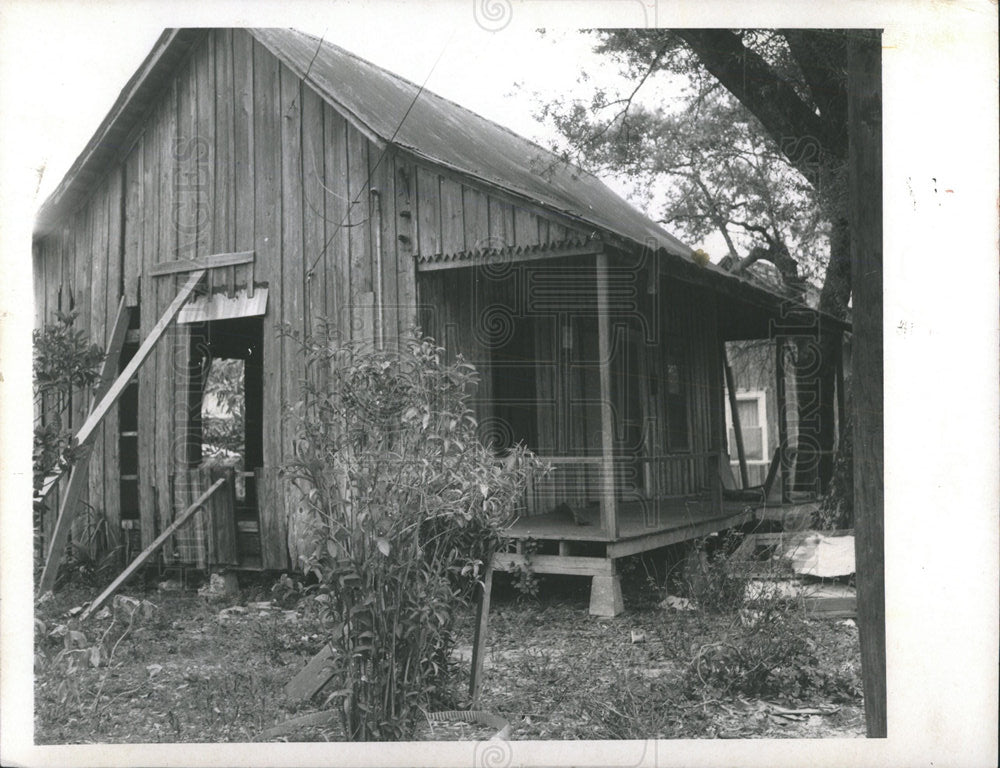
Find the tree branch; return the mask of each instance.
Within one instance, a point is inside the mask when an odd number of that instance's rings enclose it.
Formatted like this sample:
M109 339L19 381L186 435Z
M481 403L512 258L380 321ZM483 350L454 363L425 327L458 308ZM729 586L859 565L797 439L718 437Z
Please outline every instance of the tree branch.
M791 84L777 74L760 55L746 47L737 35L728 30L682 29L675 32L692 50L707 70L714 76L752 113L759 119L792 166L815 185L821 164L846 161L846 141L839 141L822 118L800 98Z

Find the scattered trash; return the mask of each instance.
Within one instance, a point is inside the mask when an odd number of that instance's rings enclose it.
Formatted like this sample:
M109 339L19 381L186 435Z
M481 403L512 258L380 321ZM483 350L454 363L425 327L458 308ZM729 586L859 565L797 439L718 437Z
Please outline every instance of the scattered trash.
M154 663L146 666L146 669L148 673L150 678L155 676L163 670L163 665Z
M77 606L70 609L67 613L71 618L77 615L82 612L83 608L82 606Z
M221 621L230 620L237 616L247 614L247 608L240 606L233 606L221 610L216 617Z
M95 613L95 618L101 620L109 618L111 616L111 612L109 608L105 605L96 615Z
M258 602L254 602L248 603L248 608L258 610L271 610L276 608L272 601L262 601Z
M48 634L49 639L59 639L64 637L68 634L68 629L66 625L62 624L57 624Z
M695 607L690 600L686 598L669 595L658 605L664 609L669 609L681 611L689 611L696 610Z
M840 576L849 576L855 572L855 544L853 535L833 535L817 532L807 532L806 536L792 538L785 547L781 556L790 561L794 572L799 575L805 575L823 578L832 578Z
M159 582L158 586L158 590L165 592L179 591L183 591L183 586L180 581L172 579Z
M144 619L150 619L158 609L158 606L144 598L141 602L141 607Z
M213 600L223 599L226 595L226 585L224 577L218 573L212 573L207 584L206 584L197 591L199 595Z
M841 625L853 628L857 626L855 620L847 618L847 619L841 620L837 622L840 626Z
M639 630L631 630L631 640L632 644L641 643L645 641L645 633Z

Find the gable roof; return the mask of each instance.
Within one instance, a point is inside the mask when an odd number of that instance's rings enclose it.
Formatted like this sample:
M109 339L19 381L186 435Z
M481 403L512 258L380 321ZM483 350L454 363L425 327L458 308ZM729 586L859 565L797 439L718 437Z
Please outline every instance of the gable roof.
M773 309L783 298L774 292L711 264L697 265L689 248L620 197L594 175L563 160L551 152L509 130L341 48L305 33L289 29L246 29L249 34L314 89L327 102L378 143L397 146L417 157L496 187L642 247L669 254L681 272L724 289L733 296ZM63 216L72 211L89 196L90 188L128 148L128 142L180 62L207 33L207 29L169 29L162 34L148 56L123 89L112 108L59 185L40 208L35 221L35 237L49 234Z
M253 37L363 131L381 143L397 145L416 156L487 183L581 221L643 245L652 242L676 255L690 257L691 249L644 216L590 173L563 161L549 151L507 129L339 47L308 34L290 29L247 29ZM111 110L63 180L38 211L35 234L45 234L63 211L73 210L86 195L89 184L98 178L113 160L165 80L206 30L202 29L165 30L141 66L122 91Z
M641 244L651 241L677 255L690 256L692 250L646 217L610 189L594 175L568 163L533 142L461 106L338 47L306 33L282 29L252 29L253 36L329 101L386 143L397 145L420 157L487 182Z

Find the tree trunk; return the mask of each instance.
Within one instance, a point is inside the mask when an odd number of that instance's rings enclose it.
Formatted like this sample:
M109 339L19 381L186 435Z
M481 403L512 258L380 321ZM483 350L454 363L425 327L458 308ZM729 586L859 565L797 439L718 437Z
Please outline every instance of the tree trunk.
M881 51L878 31L854 33L848 47L849 201L850 209L854 331L853 356L854 500L858 611L867 733L870 738L887 736L884 568L883 474L882 239Z
M833 450L836 439L835 420L836 368L842 331L820 325L811 335L796 341L795 381L798 400L799 424L795 473L795 490L825 493L832 477L834 461ZM844 319L851 290L851 258L849 225L844 211L844 216L835 216L831 231L830 256L818 307L822 313Z

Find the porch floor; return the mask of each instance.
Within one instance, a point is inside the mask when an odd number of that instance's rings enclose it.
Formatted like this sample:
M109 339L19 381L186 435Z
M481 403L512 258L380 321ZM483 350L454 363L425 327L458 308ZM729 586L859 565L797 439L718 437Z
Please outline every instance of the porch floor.
M657 500L620 502L618 506L618 519L619 535L613 539L601 526L600 508L596 505L575 509L572 514L568 511L547 513L521 517L503 533L509 539L526 539L613 543L671 532L682 533L686 529L701 529L707 524L718 523L717 531L726 528L733 519L747 517L748 505L744 502L724 502L721 510L712 510L706 501ZM694 533L692 537L705 534Z

